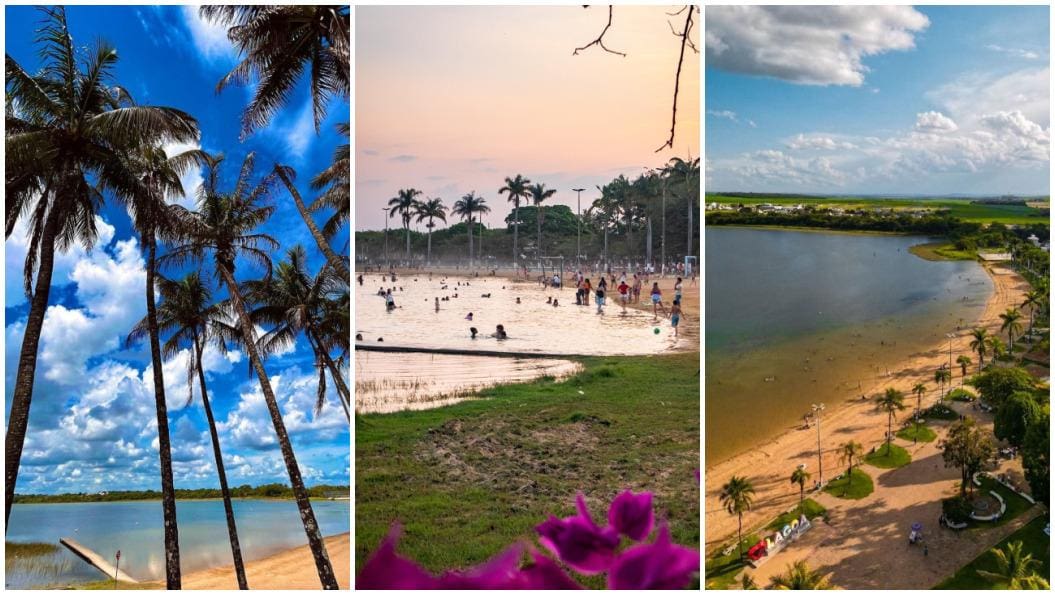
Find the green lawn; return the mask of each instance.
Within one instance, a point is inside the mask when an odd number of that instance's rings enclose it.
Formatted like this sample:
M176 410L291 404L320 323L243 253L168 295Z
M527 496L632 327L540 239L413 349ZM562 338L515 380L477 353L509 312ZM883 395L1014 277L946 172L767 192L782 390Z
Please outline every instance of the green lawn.
M1004 515L999 519L994 522L989 522L971 523L979 528L999 526L1003 525L1017 517L1033 506L1026 500L990 477L981 477L981 487L974 488L985 492L994 491L1000 494L1006 504L1006 510Z
M920 424L917 429L916 424L912 424L895 433L897 437L907 441L930 442L936 439L937 435L936 432L924 424Z
M829 482L824 489L825 492L837 497L847 499L861 499L871 494L874 490L873 480L870 475L858 468L854 468L850 476L844 474L840 479Z
M959 414L946 404L935 404L935 405L927 409L923 413L924 417L927 418L943 420L959 420Z
M968 260L975 260L977 257L974 252L968 251L957 250L953 244L946 242L935 242L915 245L910 247L909 251L919 257L931 261Z
M584 492L595 520L603 523L609 502L622 489L653 492L656 515L668 519L675 542L697 548L700 543L700 487L694 472L699 468L700 429L699 424L699 353L687 353L650 357L582 359L585 371L565 381L541 380L532 383L497 387L481 392L482 398L438 409L356 417L356 568L357 572L396 519L405 525L399 551L434 571L482 563L519 539L536 542L534 527L551 515L572 516L576 492Z
M1043 530L1048 521L1048 517L1040 516L1031 521L995 546L1002 549L1006 544L1016 541L1023 542L1025 551L1032 554L1033 558L1042 562L1042 568L1038 573L1050 580L1050 539ZM978 570L996 572L995 558L991 550L988 550L951 576L940 583L933 589L953 589L958 590L981 589L1004 589L1004 585L996 585L977 574Z
M971 402L977 398L975 394L966 388L957 388L949 392L948 399L960 402Z
M811 498L806 498L800 505L791 510L780 515L767 525L766 529L773 531L781 528L804 513L809 520L825 515L827 511L825 507Z
M891 443L879 445L875 452L869 454L864 457L865 462L876 467L887 469L897 468L911 463L911 455L903 448L895 444Z

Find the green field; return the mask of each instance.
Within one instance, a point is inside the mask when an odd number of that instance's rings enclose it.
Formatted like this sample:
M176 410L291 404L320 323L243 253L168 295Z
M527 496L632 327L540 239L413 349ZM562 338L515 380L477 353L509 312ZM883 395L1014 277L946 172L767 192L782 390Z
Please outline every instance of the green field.
M924 424L920 424L918 427L913 423L897 432L895 436L907 441L932 442L937 436L935 432Z
M869 208L891 208L897 210L926 208L931 209L948 209L951 216L967 221L986 223L997 222L1008 224L1048 223L1048 214L1041 208L1035 208L1041 205L1046 209L1049 202L1028 201L1032 206L984 204L972 204L971 199L930 199L830 197L799 197L765 196L739 197L708 193L705 197L705 203L717 202L717 203L750 205L764 203L779 205L790 205L799 204L842 208L846 209Z
M866 497L874 491L874 484L871 476L861 469L854 468L849 476L844 473L841 478L830 482L825 486L824 491L834 496L846 499L861 499Z
M956 249L953 244L946 242L935 242L915 245L910 247L909 251L915 255L926 260L933 261L962 260L975 260L976 256L973 252L960 250Z
M620 490L652 491L657 517L668 519L675 542L698 548L700 543L700 488L696 475L700 463L699 390L699 353L646 357L583 358L584 372L562 382L545 379L527 384L501 386L481 392L481 398L438 409L356 417L356 565L358 571L396 519L405 527L399 550L434 572L449 568L462 568L483 562L519 539L537 543L534 527L551 515L573 515L576 492L584 492L595 520L604 524L608 503Z
M1026 552L1032 554L1033 558L1042 562L1041 576L1050 579L1050 539L1043 530L1048 521L1048 517L1040 516L1031 521L999 543L996 547L1001 548L1012 541L1022 541ZM1000 589L1005 587L993 583L977 574L977 570L996 572L995 559L990 549L933 588L938 589L953 589L958 590L981 589Z
M910 454L903 448L895 444L891 443L878 446L875 452L864 457L864 462L879 468L889 469L901 467L910 463L912 459Z

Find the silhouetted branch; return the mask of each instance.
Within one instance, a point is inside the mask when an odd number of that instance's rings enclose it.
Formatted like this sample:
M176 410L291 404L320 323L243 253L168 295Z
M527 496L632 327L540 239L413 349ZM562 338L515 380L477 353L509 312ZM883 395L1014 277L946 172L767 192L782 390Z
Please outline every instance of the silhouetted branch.
M669 139L654 152L659 152L668 147L672 149L675 136L677 104L680 82L680 78L686 47L690 47L694 52L698 53L697 49L691 41L689 37L693 26L693 14L696 9L694 5L687 5L688 9L685 24L682 32L679 34L672 29L675 35L681 38L681 49L676 73L674 94L672 110L672 122Z
M626 54L621 52L609 49L604 44L603 40L604 36L611 26L612 24L613 12L613 8L610 4L609 9L608 22L598 37L587 45L577 48L573 51L573 55L577 55L580 51L585 50L594 45L601 47L604 51L626 57ZM584 6L584 8L588 8L588 6Z

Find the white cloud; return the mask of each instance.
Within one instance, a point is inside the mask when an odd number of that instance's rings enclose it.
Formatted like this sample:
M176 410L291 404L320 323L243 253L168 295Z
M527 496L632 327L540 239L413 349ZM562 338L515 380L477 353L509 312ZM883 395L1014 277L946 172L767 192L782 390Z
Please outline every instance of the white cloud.
M951 132L955 131L959 128L953 120L936 111L930 111L917 114L917 120L915 126L915 130L922 132Z
M867 68L862 61L865 57L893 51L911 50L915 47L914 35L930 25L927 17L909 6L713 6L707 9L705 40L707 65L738 73L773 77L800 84L860 86L864 81Z
M203 181L202 168L196 165L192 165L179 177L184 193L180 196L172 196L168 197L170 203L177 204L189 209L195 209L197 189ZM169 142L162 147L166 155L170 158L186 151L202 149L198 142L191 143L185 143Z
M1025 69L1005 74L981 73L972 73L964 75L927 93L926 97L952 116L962 126L969 127L969 122L975 121L983 115L1004 111L1020 111L1030 120L1046 128L1049 124L1050 82L1050 68Z
M707 110L707 115L723 119L727 119L734 122L738 121L736 112L728 110Z
M202 19L198 13L199 5L182 6L183 19L198 53L207 63L220 62L231 62L236 56L235 49L227 37L227 30L225 26Z
M826 135L808 135L800 133L791 139L785 142L785 145L792 150L847 150L856 148L855 144L848 142L834 139L833 137Z
M1019 48L1011 48L1002 46L995 44L990 44L984 47L990 50L1028 60L1037 60L1041 58L1041 55L1037 52L1032 51Z
M18 305L26 300L23 288L22 273L29 243L27 222L24 217L16 225L5 244L5 262L7 274L5 281L5 306L10 307ZM56 252L53 271L52 288L66 285L71 282L69 276L78 262L86 257L87 253L80 244L75 244L68 252ZM116 229L97 215L95 219L98 235L95 247L96 253L110 244Z

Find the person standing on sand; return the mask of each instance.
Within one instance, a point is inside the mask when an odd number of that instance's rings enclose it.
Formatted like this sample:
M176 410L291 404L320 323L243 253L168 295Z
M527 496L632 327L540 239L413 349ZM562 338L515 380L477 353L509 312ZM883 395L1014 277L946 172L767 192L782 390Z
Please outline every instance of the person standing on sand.
M632 292L633 303L638 304L640 303L640 295L642 284L641 277L635 273L633 283Z
M597 314L603 314L603 307L605 303L606 285L603 277L598 287L595 294L595 298L597 306Z
M675 337L678 337L678 326L681 316L683 315L679 299L674 299L670 312L670 316L671 324L675 332Z
M624 278L619 285L617 289L618 289L619 297L622 308L622 312L626 313L627 303L629 299L629 290L630 288L627 284L625 278Z
M661 299L661 291L658 285L658 282L654 282L651 292L651 299L654 311L654 318L658 321L658 310L662 309L665 315L667 314L665 307L663 307Z
M589 304L589 299L592 289L591 281L588 277L584 282L583 291L582 301L581 305L585 306Z
M439 312L440 308L439 299L438 297L435 297L435 311L438 312Z
M362 286L364 282L362 274L361 274L357 276L357 280L359 285Z
M682 278L677 276L674 288L675 293L674 300L677 304L682 298Z

